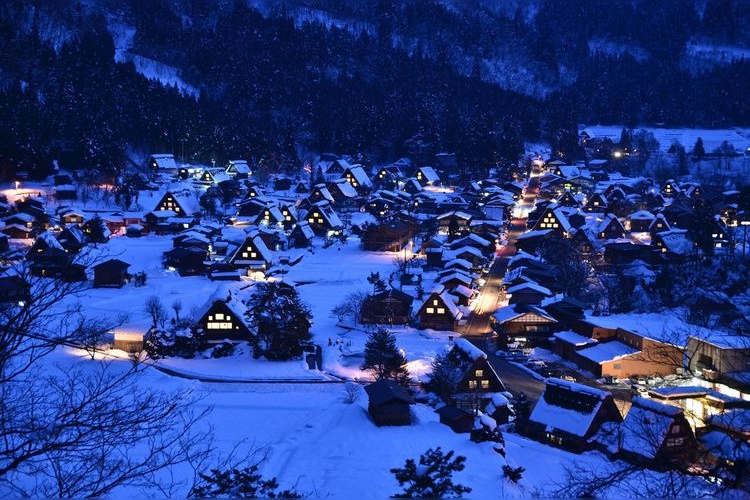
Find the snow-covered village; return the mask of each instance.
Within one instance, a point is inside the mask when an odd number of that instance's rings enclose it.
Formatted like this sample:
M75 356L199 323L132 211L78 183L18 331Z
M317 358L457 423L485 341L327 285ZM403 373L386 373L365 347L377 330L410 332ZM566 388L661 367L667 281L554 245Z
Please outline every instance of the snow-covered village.
M685 51L674 71L727 88L722 102L691 115L665 95L641 106L640 113L550 105L580 95L588 79L582 66L558 89L539 78L534 41L513 35L536 59L509 78L507 53L468 71L447 48L414 45L424 27L452 19L468 26L541 27L554 12L568 23L554 2L405 5L345 7L335 4L240 2L209 15L203 2L159 1L76 6L0 6L0 102L0 492L7 497L491 498L501 497L746 498L750 493L750 125L721 72L746 71L744 11L736 1L708 0L687 23L703 37L684 35ZM299 58L311 56L314 36L348 54L349 75L333 65L315 82L320 102L293 97L297 83L276 81ZM599 33L585 42L591 64L650 68L664 57L647 41L616 42ZM381 102L366 73L373 67L427 86L423 94L403 88ZM242 71L220 84L200 76L239 63L224 53L246 58L274 85L244 84ZM215 40L224 31L241 30L271 56L246 55ZM378 106L387 122L355 113L357 97ZM460 57L488 53L491 42L480 40L462 47ZM29 62L51 68L52 83L21 66ZM421 71L444 78L447 94L420 78ZM185 37L161 39L160 18ZM195 58L192 66L165 48L173 45ZM392 44L374 47L386 26ZM291 115L321 105L301 122ZM460 35L442 26L441 42ZM123 103L141 95L140 111ZM387 104L390 97L404 105L400 114ZM735 31L725 32L727 8ZM374 53L390 59L365 64ZM119 86L94 89L100 80Z

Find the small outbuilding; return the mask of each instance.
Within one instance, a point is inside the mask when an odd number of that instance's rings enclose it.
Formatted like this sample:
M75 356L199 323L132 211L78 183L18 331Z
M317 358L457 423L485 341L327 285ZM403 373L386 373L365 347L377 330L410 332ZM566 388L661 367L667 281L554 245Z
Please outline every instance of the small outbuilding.
M446 425L452 429L455 433L469 433L473 429L475 417L471 412L453 406L447 405L436 410L436 413L439 415L441 423Z
M94 266L94 286L99 287L110 286L121 287L127 283L128 277L127 270L131 265L118 259L111 259Z
M369 399L368 411L377 426L398 426L411 424L410 411L410 406L414 401L413 396L406 388L391 380L386 380L382 379L375 382L364 387Z

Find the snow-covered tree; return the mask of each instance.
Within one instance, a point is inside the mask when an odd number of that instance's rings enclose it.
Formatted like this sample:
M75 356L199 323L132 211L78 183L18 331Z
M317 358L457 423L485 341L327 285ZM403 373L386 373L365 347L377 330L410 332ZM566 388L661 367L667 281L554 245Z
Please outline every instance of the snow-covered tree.
M285 283L258 283L255 293L247 300L249 324L256 329L254 352L255 356L264 356L270 360L287 360L300 356L303 351L303 347L311 341L310 329L312 316L310 310L302 301L296 289Z
M453 482L453 473L462 471L464 467L465 457L461 456L454 457L454 451L449 451L445 454L439 447L435 449L430 448L420 456L418 464L412 459L407 459L404 467L391 469L400 486L405 486L403 491L392 496L396 498L460 498L463 494L471 492L471 488Z
M257 465L252 465L242 469L235 468L227 470L212 469L209 474L199 473L200 481L192 490L189 496L199 498L299 498L303 496L292 489L280 490L276 478L265 479L259 474Z
M365 345L364 362L361 369L370 371L377 380L384 379L389 379L405 385L409 378L409 373L406 367L407 360L396 345L396 339L394 335L386 329L380 328L370 334Z

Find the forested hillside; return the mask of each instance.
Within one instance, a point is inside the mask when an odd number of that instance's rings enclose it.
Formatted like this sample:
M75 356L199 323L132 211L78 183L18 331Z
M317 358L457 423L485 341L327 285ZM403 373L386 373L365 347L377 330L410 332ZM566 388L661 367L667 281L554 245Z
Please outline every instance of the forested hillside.
M425 163L438 151L454 151L466 169L512 160L522 151L523 140L546 140L563 146L574 141L577 123L659 124L703 127L749 125L750 111L745 93L750 76L750 3L728 0L639 2L580 0L569 2L373 2L369 3L325 2L252 3L192 0L139 0L135 1L3 3L0 8L0 164L6 174L20 168L42 177L56 158L65 166L113 170L145 152L171 152L202 163L236 157L266 162L273 169L295 164L318 151L360 153L362 161L388 161L405 154Z

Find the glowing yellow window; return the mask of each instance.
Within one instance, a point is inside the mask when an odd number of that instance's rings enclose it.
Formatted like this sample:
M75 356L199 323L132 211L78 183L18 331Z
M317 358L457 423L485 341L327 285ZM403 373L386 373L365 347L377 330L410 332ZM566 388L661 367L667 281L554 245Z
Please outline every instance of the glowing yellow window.
M426 313L429 314L434 314L435 309L431 307L427 307L429 308L426 308Z
M469 383L469 388L471 389L475 389L476 387L476 381L470 380Z
M437 313L439 314L443 314L445 313L445 309L443 308L437 308Z
M479 369L477 370L475 370L475 376L479 378L483 377L483 370Z
M484 389L488 389L489 387L489 381L487 380L482 380L481 383L481 388Z

